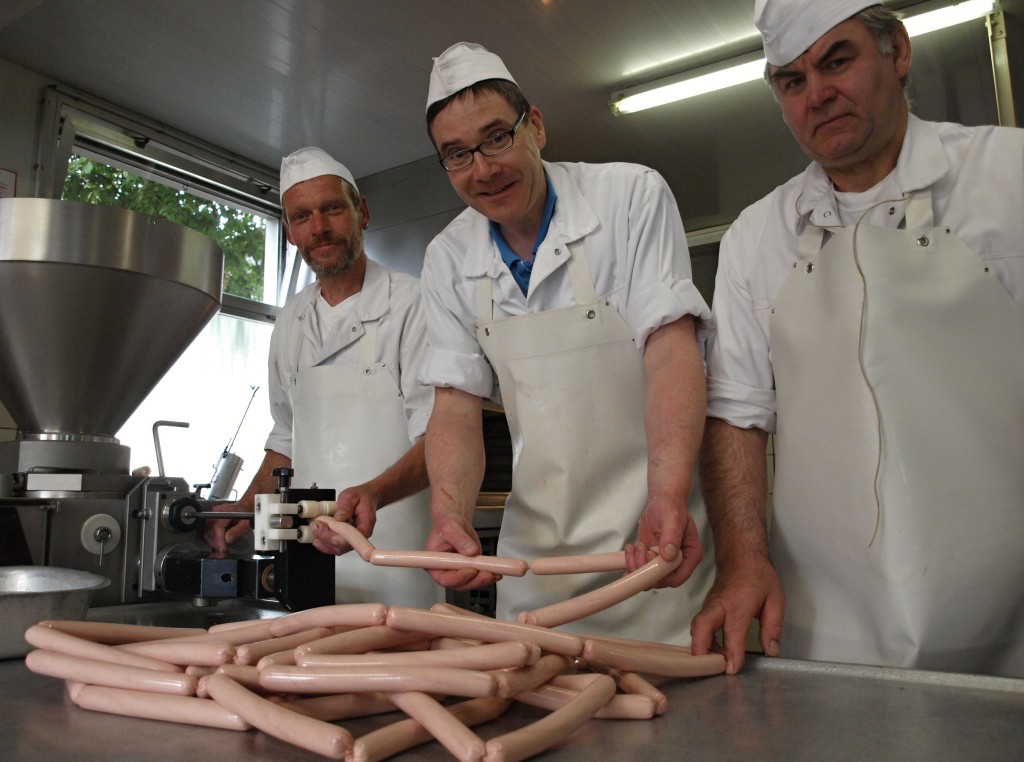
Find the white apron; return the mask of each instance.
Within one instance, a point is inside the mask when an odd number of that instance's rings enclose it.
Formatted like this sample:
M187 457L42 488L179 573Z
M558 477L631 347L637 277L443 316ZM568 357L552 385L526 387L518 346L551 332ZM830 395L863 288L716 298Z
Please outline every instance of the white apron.
M1024 676L1024 350L1024 321L1009 294L972 251L947 229L934 228L930 195L926 190L908 200L905 231L861 224L843 229L818 252L822 230L815 228L801 241L802 257L778 294L770 326L778 405L772 555L787 596L782 655L820 660Z
M514 456L512 487L503 515L498 544L499 555L525 559L615 551L634 541L647 494L647 448L643 422L646 380L642 359L627 324L608 302L599 302L582 247L571 246L568 265L577 306L493 321L492 279L481 278L478 288L478 339L499 380L502 400L512 433ZM713 562L707 559L680 588L648 591L601 613L564 626L563 630L688 645L690 623L710 585ZM622 573L505 577L497 586L497 618L513 620L520 612L568 599L618 579ZM689 505L707 551L710 547L710 536L695 476Z
M402 394L388 369L376 361L377 320L364 323L365 334L358 340L363 363L296 368L291 393L293 416L293 487L308 488L314 483L323 488L344 489L371 479L396 462L410 447ZM336 603L382 602L386 604L426 608L444 600L444 591L422 570L372 566L352 551L336 558ZM431 527L428 489L380 509L370 541L381 549L423 549Z

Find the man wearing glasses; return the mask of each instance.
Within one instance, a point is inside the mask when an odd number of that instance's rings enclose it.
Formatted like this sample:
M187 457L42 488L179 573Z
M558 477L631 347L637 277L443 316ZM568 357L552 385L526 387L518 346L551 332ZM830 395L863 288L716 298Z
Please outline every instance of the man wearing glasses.
M481 411L484 397L502 404L509 421L514 447L513 481L500 532L498 554L525 559L626 550L628 570L639 568L657 554L681 563L656 589L565 628L573 631L688 644L690 622L710 584L711 562L701 565L706 525L693 474L705 413L705 382L699 342L709 310L693 284L683 226L670 190L657 172L637 165L549 163L540 157L547 138L540 110L530 105L500 59L477 44L459 43L434 60L427 105L427 129L454 189L469 207L429 244L421 278L429 341L419 377L437 390L426 443L433 525L427 548L475 555L482 549L471 522L484 469ZM497 616L502 619L586 592L622 576L616 572L557 577L505 578L498 585ZM494 574L463 570L431 572L440 584L462 590L494 583Z

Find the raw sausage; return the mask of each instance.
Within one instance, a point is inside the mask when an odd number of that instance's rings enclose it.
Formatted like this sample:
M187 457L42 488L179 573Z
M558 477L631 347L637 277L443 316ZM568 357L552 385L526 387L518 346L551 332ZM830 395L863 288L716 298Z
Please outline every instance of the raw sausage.
M52 628L91 641L111 645L192 635L204 635L207 631L200 628L155 627L151 626L74 620L42 620L38 625Z
M378 624L333 635L298 646L295 650L297 660L307 654L358 654L373 650L379 650L403 646L420 641L423 637L422 633L398 631L382 624Z
M547 575L620 571L626 570L625 551L616 551L589 555L545 557L533 560L529 565L530 573L538 575Z
M355 740L352 753L353 762L377 762L420 744L433 740L433 736L420 723L413 719L406 719L371 732ZM465 701L446 708L449 713L467 727L473 726L494 720L506 710L509 703L500 699L492 698L481 698Z
M294 649L303 644L330 636L333 630L323 627L319 627L277 638L272 638L242 645L237 648L234 659L235 663L248 665L256 663L265 656L275 653Z
M336 520L330 517L322 515L312 521L321 523L328 527L334 534L339 536L365 561L369 562L374 548L372 544L354 525Z
M518 669L499 670L493 672L497 685L497 697L511 699L518 694L548 682L551 678L569 668L570 662L566 657L555 654L545 654L535 664L529 667Z
M553 605L519 614L518 621L548 627L554 627L578 620L611 607L649 588L678 567L683 560L680 552L674 560L669 562L657 556L642 567L601 588Z
M379 603L366 603L364 604L336 604L309 609L270 620L270 636L281 637L317 627L328 627L352 625L368 626L384 624L388 607Z
M308 654L297 657L297 664L304 667L331 666L377 666L388 668L404 665L457 668L473 670L489 670L520 667L535 663L540 656L540 648L532 643L510 641L452 650L440 650L425 652L402 652L363 654Z
M400 666L393 668L369 667L325 667L309 668L276 664L260 673L260 684L267 690L290 693L332 693L382 691L389 692L419 691L469 697L494 696L497 683L490 673L460 669Z
M208 690L213 699L242 718L252 726L289 743L333 759L344 759L352 744L352 735L345 729L280 707L248 690L225 675L217 674L205 678Z
M595 681L578 693L574 699L549 715L525 727L489 740L486 745L485 762L516 762L539 753L561 741L584 723L615 694L615 682L607 675L600 675Z
M616 694L592 716L596 719L628 719L632 720L651 719L655 714L655 701L649 697L635 694ZM548 710L554 711L564 706L577 697L580 691L562 685L548 684L515 696L516 701Z
M178 665L217 666L231 662L235 659L236 649L230 643L201 641L183 642L176 640L162 640L120 645L119 648L123 650Z
M471 568L506 576L523 577L529 569L529 564L524 560L486 555L466 556L457 553L436 551L403 551L374 549L371 554L369 561L376 566L417 568L426 569L456 569Z
M36 648L94 660L165 672L182 672L181 667L156 659L131 653L69 634L57 629L39 625L34 625L25 631L25 640Z
M42 650L34 650L25 656L25 665L32 672L62 679L97 685L180 695L194 695L198 680L197 676L180 673L159 672L152 670L100 661Z
M464 638L478 638L489 642L522 641L534 642L544 651L574 657L582 653L582 638L569 633L558 632L541 627L496 620L402 607L392 607L387 614L387 624L397 629L421 632L437 635Z
M422 692L394 693L392 699L397 707L419 723L461 762L479 762L484 755L485 747L483 740L435 700Z
M93 685L83 685L75 697L75 703L84 709L126 716L182 723L231 730L247 731L251 726L237 715L214 701L186 696L162 695L145 692Z
M710 654L698 656L688 655L678 655L659 649L645 649L594 639L587 639L581 659L587 664L595 668L608 669L659 675L669 677L698 677L719 674L725 671L725 657L720 654Z

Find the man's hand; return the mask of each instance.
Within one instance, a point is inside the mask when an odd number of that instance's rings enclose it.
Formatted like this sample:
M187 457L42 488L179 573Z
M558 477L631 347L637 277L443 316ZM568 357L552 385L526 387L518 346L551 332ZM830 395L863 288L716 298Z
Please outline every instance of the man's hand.
M226 555L229 546L252 531L249 521L242 519L205 519L203 527L203 539L210 545L212 553L215 557ZM236 503L218 504L211 509L215 512L245 512L252 513L255 508L251 505L247 505L241 501Z
M649 495L647 506L640 519L637 544L625 547L628 573L648 563L658 553L666 561L674 560L681 550L684 560L675 571L661 580L656 587L677 587L687 580L705 556L697 528L685 505L681 506L668 499Z
M727 674L735 674L743 667L747 635L754 618L760 621L759 639L762 650L767 656L777 656L782 633L785 598L778 576L767 557L759 556L745 559L742 563L720 566L717 578L700 611L691 624L692 651L695 656L713 651L725 653ZM715 633L724 632L724 647L715 642Z
M375 526L378 504L376 494L364 485L346 488L336 497L336 510L332 517L339 522L350 523L364 536L369 538ZM340 555L351 550L351 546L321 523L314 522L316 537L313 544L318 551L333 555Z
M426 542L426 551L455 552L465 556L473 556L480 555L482 550L479 538L468 517L457 513L450 513L439 519L435 518L434 526ZM460 591L474 589L490 585L501 579L501 575L472 569L459 569L455 570L428 570L435 582L445 587Z

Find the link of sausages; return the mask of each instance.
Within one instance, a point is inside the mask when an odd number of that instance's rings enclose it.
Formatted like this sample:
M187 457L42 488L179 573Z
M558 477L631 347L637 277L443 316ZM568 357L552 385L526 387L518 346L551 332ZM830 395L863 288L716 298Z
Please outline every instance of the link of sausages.
M126 651L181 666L193 665L200 666L220 666L234 661L236 654L235 646L227 642L206 641L184 642L176 640L163 640L121 645L117 647Z
M466 556L452 552L428 551L403 551L374 549L370 557L370 563L377 566L431 569L457 569L470 568L506 576L523 577L529 569L529 564L524 560L489 555Z
M318 627L310 630L301 631L290 635L253 642L239 646L236 651L234 661L238 664L251 665L255 664L268 655L293 650L299 646L333 635L333 630L325 627Z
M682 563L682 554L678 553L673 561L666 561L659 555L640 568L600 588L568 600L542 608L520 613L518 620L523 623L554 627L578 620L611 607L635 595L648 589L677 568Z

